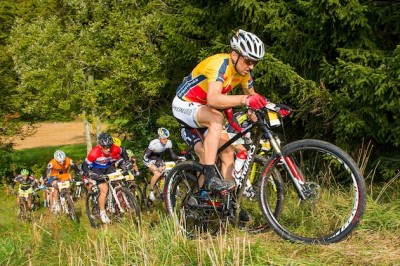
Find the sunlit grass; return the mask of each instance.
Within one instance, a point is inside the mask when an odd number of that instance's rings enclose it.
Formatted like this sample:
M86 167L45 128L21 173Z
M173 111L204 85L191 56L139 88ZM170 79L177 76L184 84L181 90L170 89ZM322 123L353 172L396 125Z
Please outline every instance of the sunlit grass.
M30 222L18 222L16 216L16 201L14 195L7 195L4 187L0 188L0 265L176 265L400 265L400 217L400 181L398 177L388 185L370 185L368 194L366 211L357 229L344 241L327 246L317 245L294 244L283 240L272 231L259 234L251 234L240 230L231 226L221 234L214 237L208 235L192 240L185 237L174 222L166 216L162 204L158 204L153 210L142 212L142 222L140 228L128 221L95 229L91 228L85 213L84 200L80 199L76 204L76 208L79 222L75 223L64 217L56 217L43 208L35 213L35 219ZM41 149L26 151L20 156L30 156L31 163L38 159L47 161L56 148L49 148L45 157ZM74 148L62 148L73 157L79 157L86 152L84 145L76 149ZM292 216L290 218L293 224L304 227L305 218Z
M342 242L327 246L314 246L290 243L281 239L275 233L250 234L231 227L223 233L214 237L209 236L193 240L187 239L164 213L161 205L155 210L143 213L142 226L138 227L128 221L95 229L91 228L85 215L83 200L78 201L76 207L80 218L79 223L74 223L63 217L57 218L42 208L36 213L34 221L22 223L16 221L15 198L0 191L2 218L0 222L0 265L64 265L267 265L271 264L278 265L313 265L374 264L387 265L400 263L398 231L400 231L400 223L398 217L400 210L400 204L378 204L369 199L367 209L359 227L350 237Z

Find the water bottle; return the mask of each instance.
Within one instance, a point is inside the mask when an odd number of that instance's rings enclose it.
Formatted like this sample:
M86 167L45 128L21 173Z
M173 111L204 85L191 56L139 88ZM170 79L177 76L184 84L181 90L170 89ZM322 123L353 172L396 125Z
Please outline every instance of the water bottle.
M247 158L247 154L245 150L243 150L237 154L236 159L234 165L233 173L232 174L238 186L240 186L243 178L241 177L243 165Z

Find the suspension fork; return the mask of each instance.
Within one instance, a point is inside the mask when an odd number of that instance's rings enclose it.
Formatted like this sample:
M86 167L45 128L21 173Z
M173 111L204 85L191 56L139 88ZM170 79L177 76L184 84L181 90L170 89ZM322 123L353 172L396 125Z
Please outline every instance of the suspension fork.
M266 136L269 140L272 148L277 156L277 159L281 162L288 173L293 183L300 198L303 200L307 199L304 189L304 185L305 183L302 174L290 156L286 156L286 155L282 153L280 146L274 137L269 129L264 125L261 126ZM264 173L265 176L275 160L269 165L268 165Z

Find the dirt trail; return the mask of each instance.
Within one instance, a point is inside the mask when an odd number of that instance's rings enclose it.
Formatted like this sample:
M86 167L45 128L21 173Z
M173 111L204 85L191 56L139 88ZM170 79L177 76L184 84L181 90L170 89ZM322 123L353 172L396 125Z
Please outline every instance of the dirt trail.
M15 139L14 141L16 144L15 149L19 150L23 149L39 147L48 146L55 146L73 144L81 144L85 143L84 127L84 123L81 121L76 121L72 122L53 122L39 123L35 134L29 137L22 140L20 139Z

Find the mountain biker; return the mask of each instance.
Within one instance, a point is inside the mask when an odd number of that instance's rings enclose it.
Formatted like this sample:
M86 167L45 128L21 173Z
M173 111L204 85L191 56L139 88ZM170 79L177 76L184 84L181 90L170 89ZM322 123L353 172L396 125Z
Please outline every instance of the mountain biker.
M19 187L17 199L17 206L19 206L21 198L20 194L26 191L29 195L27 199L28 209L29 210L31 210L32 202L31 193L32 195L34 186L39 184L37 180L31 175L30 175L28 170L26 169L22 169L19 175L16 176L11 184L11 189L14 190L14 186L17 182L20 184Z
M149 198L151 201L155 201L155 196L153 190L155 184L161 175L161 172L165 169L164 162L162 159L162 155L167 149L169 152L172 160L185 160L185 157L177 156L172 149L172 142L168 139L170 135L168 130L165 128L159 128L157 131L158 135L158 139L152 140L149 145L146 149L143 156L143 162L149 169L153 176L151 178L149 186Z
M132 165L125 150L113 143L113 138L108 133L101 133L98 137L98 144L90 151L82 165L82 169L84 173L88 173L89 178L97 184L100 191L99 200L98 202L100 211L100 218L103 223L110 223L110 220L106 213L105 209L106 199L108 191L108 184L105 180L100 178L103 175L112 173L116 171L114 164L123 170L128 170L132 169Z
M133 169L135 173L136 177L137 176L141 174L139 170L136 162L136 157L135 159L134 154L132 150L128 149L127 148L126 152L129 158L129 160L133 165Z
M230 44L232 51L228 54L218 54L211 56L200 62L178 87L176 96L173 101L172 106L173 115L182 124L194 128L208 128L208 132L204 141L204 164L205 188L209 190L223 191L235 187L235 183L232 179L233 157L233 148L229 147L221 153L221 171L225 179L224 181L218 178L214 167L217 151L219 147L229 140L228 134L222 133L224 116L218 109L225 109L237 106L247 106L255 110L262 108L266 106L266 99L254 91L253 84L252 71L256 64L263 58L265 51L263 42L254 34L240 29L231 39ZM243 95L226 95L237 85L241 86L243 91Z
M43 177L45 177L47 187L51 187L50 192L50 207L53 212L58 212L59 208L58 199L58 188L57 183L60 181L64 182L68 180L72 182L72 178L69 172L72 167L73 171L74 169L75 179L78 179L79 170L77 166L76 166L71 158L66 156L65 152L61 150L56 150L52 158L47 165L46 169L43 170Z

